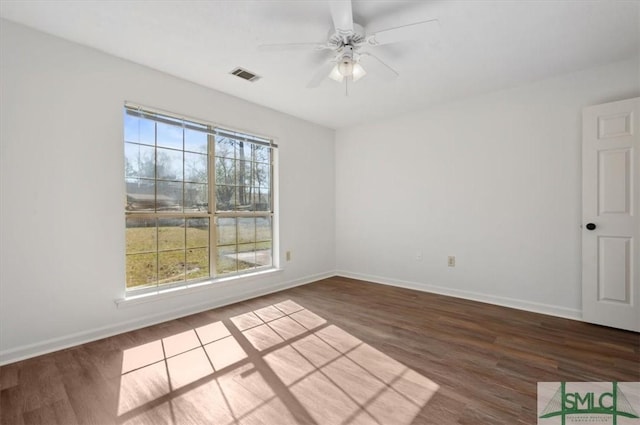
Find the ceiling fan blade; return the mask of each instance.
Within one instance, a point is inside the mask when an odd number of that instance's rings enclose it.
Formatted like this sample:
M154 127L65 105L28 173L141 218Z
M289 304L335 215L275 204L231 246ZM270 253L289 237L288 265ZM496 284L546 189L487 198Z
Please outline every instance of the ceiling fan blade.
M427 38L439 29L439 22L436 18L432 20L424 21L379 31L369 36L369 43L373 45L381 45L405 41Z
M316 69L321 66L326 62L334 60L335 54L332 50L328 49L322 50L314 50L309 53L305 55L306 61L309 65Z
M334 25L334 29L338 32L353 32L353 22L352 7L351 0L340 0L338 1L331 1L329 2L331 14Z
M307 88L314 88L318 87L323 80L326 79L334 67L336 63L329 61L321 65L307 85Z
M329 49L330 47L324 44L316 43L277 43L273 44L262 44L258 46L258 50L263 51L280 51L303 50L320 50Z
M372 74L380 75L384 79L389 80L393 80L399 76L398 72L376 56L372 54L367 52L362 52L360 62L365 59L365 68L370 70ZM369 60L365 58L370 58L373 60Z

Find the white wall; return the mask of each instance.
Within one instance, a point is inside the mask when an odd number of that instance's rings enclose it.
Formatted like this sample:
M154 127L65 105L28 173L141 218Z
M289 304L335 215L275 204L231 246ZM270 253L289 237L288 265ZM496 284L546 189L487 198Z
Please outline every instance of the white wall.
M614 64L456 102L397 118L335 132L294 118L3 20L0 27L0 363L50 350L333 274L336 266L340 274L574 317L580 315L580 114L583 106L640 95L637 61ZM290 249L294 256L281 273L212 287L200 292L118 309L113 301L124 294L124 249L122 107L126 100L276 137L280 147L280 259ZM446 256L456 255L457 267L447 268ZM423 260L414 259L418 250Z
M4 362L238 299L331 275L335 268L334 247L334 131L312 124L93 50L2 20L1 24L0 201L0 363ZM228 126L275 137L279 143L280 183L280 253L292 250L292 262L282 262L285 271L252 280L241 280L199 292L119 309L113 301L124 296L124 252L123 109L126 100L223 124Z
M338 274L481 300L564 316L579 318L581 305L581 110L584 106L638 96L640 92L638 60L613 64L460 101L386 121L336 131L336 259ZM447 267L447 255L456 255L456 268ZM415 261L418 250L422 252L423 261Z

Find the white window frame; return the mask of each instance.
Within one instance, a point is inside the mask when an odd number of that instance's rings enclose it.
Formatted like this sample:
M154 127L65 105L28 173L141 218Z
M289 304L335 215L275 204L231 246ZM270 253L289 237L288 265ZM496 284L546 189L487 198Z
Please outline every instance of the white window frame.
M209 222L209 276L176 282L160 284L157 278L155 284L128 287L125 278L125 292L128 297L169 291L180 288L199 287L206 283L225 282L231 279L262 274L266 271L277 270L279 265L277 206L277 157L278 147L273 138L254 134L220 125L204 120L185 116L131 102L125 102L124 109L125 114L137 115L158 122L162 122L162 117L166 117L172 120L179 120L188 127L189 123L207 127L208 203L206 212L185 211L179 212L135 212L125 211L125 232L127 218L153 219L174 218L184 219L199 218L207 218ZM216 160L215 143L215 136L221 136L269 147L270 154L269 211L217 211L216 204L216 183L215 164ZM222 218L242 218L245 217L269 217L271 224L271 264L225 274L217 275L217 219ZM156 173L153 180L157 183L158 177ZM241 244L236 238L235 247ZM156 241L156 254L160 252L158 247ZM128 141L123 137L125 146Z

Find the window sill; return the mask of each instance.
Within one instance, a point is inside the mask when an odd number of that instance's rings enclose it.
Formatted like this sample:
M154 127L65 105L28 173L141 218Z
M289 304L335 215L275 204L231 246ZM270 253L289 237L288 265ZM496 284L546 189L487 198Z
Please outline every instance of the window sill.
M123 298L114 300L118 309L135 305L158 301L178 296L191 294L210 289L214 287L225 287L233 284L237 284L240 279L242 282L249 281L275 273L280 273L284 270L280 268L274 268L253 273L238 275L229 277L211 280L180 286L168 288L136 295L127 295Z

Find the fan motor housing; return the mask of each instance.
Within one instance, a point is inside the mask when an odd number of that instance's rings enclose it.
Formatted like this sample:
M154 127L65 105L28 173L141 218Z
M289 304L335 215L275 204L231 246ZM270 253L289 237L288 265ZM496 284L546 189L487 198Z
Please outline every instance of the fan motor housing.
M341 48L348 45L354 46L365 41L365 37L364 28L360 25L354 22L353 25L353 31L347 31L337 30L329 33L329 44L333 45L337 48Z

